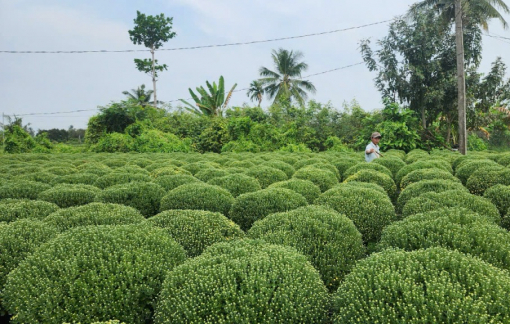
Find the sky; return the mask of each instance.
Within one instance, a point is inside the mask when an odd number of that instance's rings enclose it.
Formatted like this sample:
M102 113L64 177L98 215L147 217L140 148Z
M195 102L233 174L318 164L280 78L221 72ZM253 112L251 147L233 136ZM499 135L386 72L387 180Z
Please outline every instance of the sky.
M309 34L360 26L388 20L405 13L416 0L366 0L362 2L338 0L192 0L0 0L0 51L140 50L144 50L143 45L135 45L130 41L128 31L133 28L137 10L148 15L162 14L173 19L173 29L178 35L164 44L163 49L206 45L245 42ZM72 125L76 128L86 128L88 119L97 113L97 108L125 98L122 92L145 84L147 89L152 89L151 77L137 70L134 63L135 58L149 58L149 52L128 53L30 54L0 53L0 113L20 116L35 129L67 128ZM363 62L358 48L360 40L370 38L373 44L388 33L388 23L372 26L318 36L249 45L175 51L157 51L156 60L168 65L168 70L160 73L157 85L158 100L167 101L189 98L188 88L194 88L224 77L227 90L236 82L238 89L248 88L251 81L258 79L261 66L273 69L271 51L280 48L302 52L309 67L304 76ZM324 103L329 102L340 111L343 103L356 99L364 110L370 111L381 108L380 95L374 85L375 74L363 64L308 78L317 88L317 93L308 98ZM484 52L480 71L487 74L493 61L499 56L510 66L510 42L484 36L483 41ZM504 30L498 21L492 21L488 28L491 34L510 37L510 30ZM230 105L237 106L250 102L244 90L233 95ZM272 102L265 98L261 107L266 107ZM174 109L180 102L172 102ZM510 23L510 15L504 18Z

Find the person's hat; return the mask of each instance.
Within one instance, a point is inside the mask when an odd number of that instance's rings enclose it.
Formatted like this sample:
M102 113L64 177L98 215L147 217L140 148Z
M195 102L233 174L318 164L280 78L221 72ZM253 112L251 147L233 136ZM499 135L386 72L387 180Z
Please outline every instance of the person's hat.
M381 135L379 132L374 132L373 134L372 132L371 138L375 138L379 137L380 139Z

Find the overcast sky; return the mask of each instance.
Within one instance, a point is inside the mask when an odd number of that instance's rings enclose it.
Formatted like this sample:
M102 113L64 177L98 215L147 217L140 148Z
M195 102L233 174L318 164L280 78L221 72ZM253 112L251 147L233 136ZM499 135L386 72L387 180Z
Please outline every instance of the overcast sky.
M153 0L0 0L0 50L34 51L81 50L115 50L144 49L143 45L132 45L127 31L133 28L137 10L150 15L164 14L172 18L177 36L165 44L163 48L170 48L260 40L307 34L353 27L391 19L405 13L414 0L369 0L363 1L323 0ZM97 112L93 109L125 98L121 91L132 89L144 84L151 90L152 84L150 76L137 71L133 62L133 58L149 58L150 52L132 53L34 54L0 54L0 114L20 114L92 110L65 114L24 116L24 122L30 122L34 129L67 128L72 125L76 128L85 128L89 118ZM271 50L281 48L302 51L309 68L305 75L316 73L362 62L358 47L361 39L370 38L374 41L385 36L388 30L388 23L374 26L320 36L250 45L179 51L162 51L155 53L159 62L169 65L168 71L161 73L157 84L159 100L168 101L189 97L188 90L224 76L227 89L237 82L238 89L247 88L251 81L259 77L258 70L262 66L272 69ZM357 100L366 111L381 108L381 100L373 81L375 74L368 71L364 64L309 78L316 85L317 93L309 98L325 103L329 101L340 110L344 101ZM505 42L484 36L481 72L488 72L493 61L499 56L510 66L510 41ZM489 32L510 38L510 31L504 30L499 22L492 21ZM241 105L249 100L243 90L234 94L230 105ZM266 98L261 105L266 106L270 103ZM510 16L504 18L510 22Z

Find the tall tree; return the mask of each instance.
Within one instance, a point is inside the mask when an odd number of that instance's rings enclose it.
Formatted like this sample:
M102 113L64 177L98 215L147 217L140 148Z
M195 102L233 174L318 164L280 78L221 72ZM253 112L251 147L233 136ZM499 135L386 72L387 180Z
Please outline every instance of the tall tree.
M299 104L303 105L308 96L307 92L313 93L317 92L315 86L309 81L299 79L302 77L302 73L308 69L308 64L304 62L300 61L304 56L302 52L298 51L289 51L281 48L277 51L273 49L272 53L272 57L275 67L275 72L265 67L261 67L259 72L262 77L259 81L265 87L264 90L270 99L278 100L283 99L296 100Z
M250 87L247 92L247 96L253 101L257 100L258 102L258 107L260 107L263 98L264 92L265 94L264 89L261 83L261 82L255 80L251 82Z
M152 75L154 98L154 104L157 108L157 99L156 84L158 73L168 69L166 64L158 65L158 62L155 58L155 51L161 47L163 43L175 37L176 33L172 31L172 24L173 18L166 17L162 14L155 16L147 16L137 11L137 16L134 20L135 26L133 30L129 30L130 39L135 44L144 44L145 47L149 48L152 56L152 59L134 59L135 63L138 70Z
M507 28L507 23L501 14L498 9L506 13L510 13L510 10L503 0L422 0L410 8L411 16L425 8L439 12L446 26L450 21L455 21L456 48L458 93L458 110L459 132L459 149L462 154L467 154L466 108L466 104L464 60L464 49L463 38L464 30L463 25L468 25L472 24L480 26L487 31L488 27L488 21L493 18L500 20L504 27Z
M203 86L195 88L201 97L199 98L190 88L189 90L190 94L195 102L195 106L183 99L179 100L186 105L184 108L189 111L198 115L204 115L213 117L222 115L222 111L226 108L234 90L237 85L235 83L226 96L223 76L220 76L219 83L213 82L212 86L207 80L206 83L209 93Z
M122 93L128 97L129 98L135 101L144 108L147 104L153 104L150 100L154 91L152 90L145 90L145 85L143 84L136 89L131 89L131 91L123 91Z

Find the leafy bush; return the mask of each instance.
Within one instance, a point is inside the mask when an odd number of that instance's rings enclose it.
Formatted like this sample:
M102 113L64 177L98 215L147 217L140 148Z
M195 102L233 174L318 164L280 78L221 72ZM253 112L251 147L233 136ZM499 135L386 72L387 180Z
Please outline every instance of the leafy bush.
M373 163L381 165L389 169L392 173L392 177L394 178L400 169L407 165L406 164L406 163L401 160L403 159L396 157L384 155L384 158L382 158L376 159L372 161Z
M95 175L101 176L109 173L112 172L112 169L105 165L101 163L97 162L88 162L90 163L85 163L80 165L76 168L79 172L83 172L97 174Z
M182 168L190 172L194 175L200 172L201 171L207 170L216 169L220 167L220 165L213 162L197 161L199 162L195 162L184 165Z
M110 159L107 159L102 162L105 165L109 167L117 170L117 169L122 167L126 165L127 164L127 160L122 158L114 158Z
M114 132L114 133L103 134L99 139L98 143L91 147L92 152L100 153L101 152L113 153L120 152L129 152L134 150L135 140L130 136L126 134L118 133Z
M327 317L328 295L317 271L308 263L306 258L291 248L263 243L259 241L240 240L227 243L218 243L207 249L201 256L189 260L169 273L164 283L155 316L154 323L243 323L324 323Z
M176 209L203 210L214 212L220 212L225 215L227 215L234 201L233 196L226 190L220 187L203 183L189 183L178 187L168 192L161 200L161 211Z
M359 163L361 163L360 162L354 159L343 158L343 159L332 162L332 164L336 167L338 171L341 176L341 179L338 180L341 181L345 178L342 177L346 170L355 165Z
M263 219L255 222L247 234L252 238L261 239L272 244L291 246L309 258L310 262L319 272L326 286L331 292L336 290L339 284L354 265L356 261L364 256L365 250L361 236L351 220L333 210L320 206L306 206L284 213L278 213L270 215Z
M460 180L449 172L442 169L434 168L428 168L424 169L419 169L411 172L402 178L400 185L401 190L403 190L408 186L413 183L415 183L424 180L444 180L456 182L461 182Z
M17 176L12 178L13 181L21 181L19 180L27 181L31 181L40 182L46 184L51 183L51 181L57 177L57 175L43 171L39 172Z
M322 194L315 202L315 204L331 207L338 212L345 215L352 220L356 227L362 235L364 242L376 242L380 237L383 228L392 222L396 219L395 210L388 196L373 189L358 188L351 186L338 186Z
M495 162L488 159L483 160L466 160L464 163L460 164L456 170L455 175L461 180L464 185L466 185L467 181L472 174L477 170L499 165Z
M429 158L430 158L430 156L428 152L420 149L415 149L409 152L408 152L404 160L407 164L411 164L417 161L421 160L425 160Z
M233 162L228 162L224 165L231 168L239 168L248 169L256 166L255 165L253 162L247 161L231 161Z
M510 184L510 168L483 168L473 173L469 178L466 184L466 188L467 187L471 193L482 196L486 190L498 184L509 186Z
M189 257L195 257L201 254L205 248L215 243L228 241L234 239L243 238L245 235L239 226L220 213L216 213L208 211L192 210L167 210L149 219L148 223L165 229L186 251Z
M345 181L346 183L355 181L360 182L374 183L383 187L387 195L393 200L395 200L397 196L397 188L392 178L386 174L378 172L374 170L361 170L356 173L348 177Z
M498 210L488 199L470 194L464 190L451 190L438 193L432 192L426 193L408 201L403 210L402 216L406 217L411 215L449 207L462 207L477 213L483 217L486 217L495 223L499 223L500 217Z
M484 197L490 200L498 209L502 217L506 215L507 212L510 208L510 186L505 186L500 184L492 187L486 190L484 194Z
M135 138L134 149L135 150L140 153L146 153L150 152L161 153L184 152L192 152L191 142L188 140L181 140L175 135L171 133L165 133L158 130L153 129L149 130L143 131L140 135Z
M99 178L99 176L91 173L77 173L73 174L64 176L59 176L55 178L51 181L51 185L64 184L77 184L94 185L95 181Z
M53 166L55 167L50 167L45 169L45 172L58 176L63 176L73 174L79 171L76 168L72 167L61 167Z
M244 174L231 174L226 176L212 179L208 181L208 184L219 186L225 189L231 193L234 198L242 194L257 191L262 189L257 179L251 177Z
M185 260L185 251L164 230L142 225L126 225L122 226L89 226L76 228L60 235L41 247L9 274L5 288L5 302L8 309L20 323L45 323L82 322L87 323L115 318L128 323L142 323L151 322L156 297L160 291L166 273Z
M291 178L295 171L294 167L291 165L285 162L276 160L270 160L261 164L262 166L266 166L277 169L284 171L288 178Z
M207 182L212 179L226 176L230 174L228 171L221 169L207 169L205 170L199 171L199 172L195 174L195 177L200 180L204 182Z
M98 194L102 191L96 187L88 185L76 184L59 184L52 188L42 192L38 195L38 199L41 200L53 203L57 205L62 208L66 208L74 206L78 206L87 204L93 202Z
M49 202L32 200L18 199L5 199L0 201L0 222L12 222L21 219L42 219L59 209L57 205Z
M192 175L192 173L186 170L176 166L168 166L164 167L155 169L150 173L151 177L156 178L164 176L177 175L183 174L184 175Z
M202 182L193 176L186 174L174 174L176 175L161 176L155 179L154 182L162 187L167 191L173 190L174 189L182 185L191 183L200 182Z
M507 294L510 289L510 279L509 274L477 258L455 251L451 251L441 248L430 248L430 249L408 252L391 250L374 254L358 263L339 288L334 298L335 310L334 323L353 323L361 320L366 323L504 323L510 321L510 299Z
M268 188L255 192L243 194L237 197L230 211L229 216L233 221L240 225L241 229L248 230L254 222L263 218L270 214L280 212L284 212L307 205L306 199L301 195L292 190L281 188Z
M396 207L398 212L402 212L402 210L408 201L413 198L417 197L425 193L430 192L435 192L437 193L451 190L468 191L461 183L453 181L445 180L424 180L409 185L403 190L401 192L398 198L397 205Z
M301 159L294 163L293 167L294 167L296 171L302 168L310 165L319 164L330 164L330 163L327 159L323 158L309 158L307 159Z
M448 162L442 160L436 159L434 160L430 160L418 161L407 165L400 169L397 173L395 177L395 181L397 185L400 185L401 181L405 176L411 172L416 170L438 168L436 169L441 169L453 174L453 170Z
M93 184L97 187L103 189L116 185L128 183L133 182L150 182L153 180L147 175L137 173L117 172L112 172L114 173L107 174L96 179Z
M342 187L340 188L360 188L374 190L379 192L385 195L387 195L387 193L385 189L379 185L375 183L361 182L356 181L353 181L349 182L344 182L339 184L332 188Z
M154 183L146 182L133 182L129 183L121 184L107 188L98 194L96 198L96 202L119 204L132 207L140 211L143 216L148 217L155 215L159 212L161 200L166 193L162 187Z
M383 173L389 176L389 177L393 177L392 173L389 169L382 165L378 164L362 162L355 165L346 170L343 175L343 179L347 179L350 176L362 170L375 170L375 171Z
M8 181L0 185L0 199L12 198L15 199L30 199L35 200L40 193L51 188L51 186L47 184L39 183L41 182L29 181L18 180L16 181Z
M284 171L270 167L262 166L258 166L250 169L246 171L246 175L250 176L258 180L262 188L267 188L271 184L277 182L288 180L287 176Z
M321 192L320 188L312 182L308 180L304 180L294 178L289 180L275 183L271 184L268 188L280 188L289 189L301 195L306 199L309 204L311 204L320 196Z
M71 207L66 209L62 209L53 213L44 219L44 222L51 225L56 228L61 232L80 226L95 225L124 225L141 223L146 220L140 213L139 211L131 207L115 204L91 203L87 205L76 207Z
M498 163L503 166L509 166L510 164L510 154L508 153L504 153L506 154L502 154L497 160L497 164Z
M324 192L332 187L338 183L338 179L335 174L327 170L319 169L314 166L309 166L298 169L294 174L293 178L296 179L306 180L310 181L320 188L321 192Z
M115 173L127 173L134 174L150 176L150 172L136 165L126 165L115 169L114 172Z
M3 291L7 276L11 271L17 267L19 263L29 255L43 243L53 238L58 234L56 229L49 225L45 224L38 220L32 219L23 219L8 224L4 226L0 226L0 291ZM0 316L5 314L2 300L0 297Z

